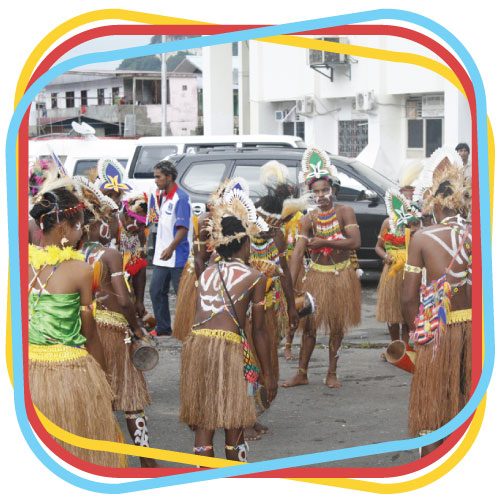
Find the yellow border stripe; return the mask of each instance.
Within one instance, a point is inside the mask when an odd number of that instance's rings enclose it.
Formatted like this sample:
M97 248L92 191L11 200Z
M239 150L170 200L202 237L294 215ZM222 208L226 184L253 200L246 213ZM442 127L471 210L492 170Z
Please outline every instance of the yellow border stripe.
M83 14L70 19L53 30L45 37L41 41L33 50L27 60L21 72L15 95L15 107L17 105L24 94L25 90L30 78L38 63L49 48L61 38L71 31L79 28L86 24L107 20L116 19L154 25L158 24L169 25L207 25L212 23L207 23L179 18L143 13L121 9L103 9Z
M408 492L425 486L434 482L443 476L456 466L462 459L471 447L479 432L484 416L486 404L486 396L477 408L476 413L470 426L462 442L454 453L445 462L435 469L427 474L418 478L412 480L390 484L385 483L383 484L370 481L366 481L351 479L292 479L297 481L362 491L390 494Z
M69 444L76 446L80 448L137 456L184 464L197 465L212 468L217 468L235 465L245 465L245 463L216 458L152 448L113 442L89 439L71 433L63 429L55 424L46 417L35 407L35 410L42 424L49 433L54 437Z
M104 9L77 16L67 21L49 33L33 50L22 70L16 90L15 101L16 106L22 96L36 65L45 52L60 38L72 30L79 28L85 24L110 19L119 19L150 24L190 24L194 25L213 24L118 9ZM376 49L283 35L259 40L264 42L343 53L354 56L371 58L416 65L438 73L453 84L463 93L463 89L456 75L446 66L432 59L420 55ZM485 409L485 398L477 410L470 428L463 441L454 454L443 464L430 473L414 480L390 485L349 479L320 479L316 480L306 479L295 479L299 481L383 493L391 493L407 491L421 487L434 481L446 473L462 459L474 441L481 425ZM170 460L162 457L176 457L175 461L200 465L204 465L201 460L209 458L220 461L224 466L231 462L224 460L153 449L148 449L159 459ZM491 210L493 206L492 195L493 191L494 147L492 130L488 119L489 162L490 166L490 188ZM11 345L12 335L10 320L10 303L8 302L6 354L9 373L12 382L12 349ZM73 438L84 439L73 435L55 426L40 415L47 430L55 435L62 431L69 443ZM134 455L138 455L136 446L111 443L114 451ZM182 462L189 457L195 457L195 460ZM165 453L161 458L156 453ZM96 441L88 440L92 442L92 449Z
M417 65L437 73L450 82L464 94L464 90L459 80L453 71L448 67L433 59L424 56L402 52L392 51L381 49L376 49L353 45L299 37L290 35L283 35L256 40L260 41L290 46L340 53L353 56L382 60L393 62Z

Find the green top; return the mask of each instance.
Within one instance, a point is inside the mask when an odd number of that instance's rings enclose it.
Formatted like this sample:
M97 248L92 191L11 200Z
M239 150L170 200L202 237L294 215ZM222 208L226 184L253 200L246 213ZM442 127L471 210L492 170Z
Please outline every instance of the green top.
M81 346L86 343L86 339L81 333L80 302L80 294L78 292L69 294L42 294L29 323L29 343L36 345L52 345L61 344L69 346ZM38 297L38 293L31 293L29 296L29 311L31 312Z

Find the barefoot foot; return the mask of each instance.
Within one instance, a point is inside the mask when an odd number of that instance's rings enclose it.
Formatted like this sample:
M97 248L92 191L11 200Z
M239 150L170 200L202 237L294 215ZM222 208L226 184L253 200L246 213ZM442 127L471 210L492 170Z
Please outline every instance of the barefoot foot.
M292 354L291 346L286 345L284 349L284 356L286 360L296 360L297 358L296 356Z
M254 427L248 427L244 428L244 439L247 441L252 441L259 440L261 439L261 435L256 431Z
M306 385L309 383L308 380L307 375L306 373L298 372L294 377L287 381L281 384L281 387L287 388L296 386L301 385Z
M326 384L328 388L337 388L341 387L341 383L340 382L337 378L335 373L331 373L329 372L325 380L325 384Z
M269 433L269 428L258 422L253 427L256 432L260 434L265 434Z

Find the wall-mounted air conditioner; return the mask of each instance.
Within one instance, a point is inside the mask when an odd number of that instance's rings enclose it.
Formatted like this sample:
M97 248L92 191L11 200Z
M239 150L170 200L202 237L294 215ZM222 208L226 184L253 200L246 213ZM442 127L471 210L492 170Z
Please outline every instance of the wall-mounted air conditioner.
M310 96L305 96L301 98L296 100L296 109L295 107L296 114L311 114L313 111L313 98Z
M307 57L308 57L308 66L325 65L338 65L347 64L350 62L348 56L344 54L339 53L313 49L308 49ZM347 37L323 37L319 39L329 42L348 44L349 42Z
M374 94L373 91L367 91L361 92L356 94L355 99L355 109L358 111L368 111L373 109L375 102Z

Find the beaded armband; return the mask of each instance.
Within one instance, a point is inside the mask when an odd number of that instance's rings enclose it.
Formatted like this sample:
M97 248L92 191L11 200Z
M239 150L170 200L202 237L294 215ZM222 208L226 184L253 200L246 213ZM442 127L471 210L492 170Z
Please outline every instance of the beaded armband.
M307 236L300 234L295 237L298 239L300 238L309 239Z
M119 272L116 272L111 274L111 278L120 276L124 276L125 274L125 272L123 271Z
M351 227L359 228L359 225L357 224L349 224L345 226L344 225L344 229L347 229Z
M82 312L85 311L93 311L95 308L95 303L93 303L87 306L81 306L80 309Z
M407 272L420 273L422 272L422 268L417 266L412 266L405 263L404 267L404 271Z
M256 303L252 304L255 306L265 306L266 304L266 300L264 299L263 301Z
M286 257L286 251L284 252L280 252L278 255L279 259L280 258Z

